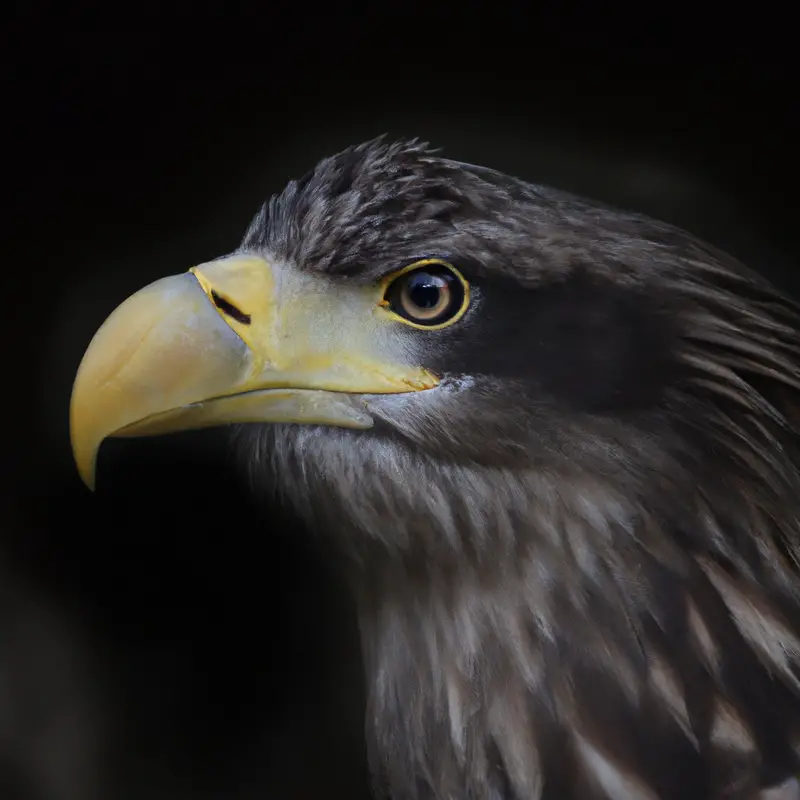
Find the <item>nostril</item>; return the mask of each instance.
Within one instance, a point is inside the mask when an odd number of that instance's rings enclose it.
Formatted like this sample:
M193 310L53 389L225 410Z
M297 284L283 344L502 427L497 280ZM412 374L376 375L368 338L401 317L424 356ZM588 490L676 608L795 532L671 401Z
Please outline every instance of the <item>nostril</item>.
M225 314L236 320L242 324L247 325L251 324L251 316L238 309L234 304L222 297L212 289L211 294L211 298L216 307Z

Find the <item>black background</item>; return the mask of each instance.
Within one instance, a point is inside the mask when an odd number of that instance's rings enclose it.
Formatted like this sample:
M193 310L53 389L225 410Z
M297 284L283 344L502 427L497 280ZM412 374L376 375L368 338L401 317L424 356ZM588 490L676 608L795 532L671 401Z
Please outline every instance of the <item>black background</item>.
M260 508L242 487L222 431L106 443L94 496L81 485L71 461L67 423L71 381L90 336L119 302L143 284L233 250L261 201L326 154L383 132L427 139L455 159L482 164L661 217L720 245L796 292L798 254L795 98L789 55L744 47L722 34L697 46L659 47L637 34L638 48L613 43L588 26L547 31L522 16L468 40L451 20L446 34L433 34L428 20L405 9L385 20L342 12L308 26L253 25L205 36L192 33L191 14L170 33L78 32L31 19L5 50L5 187L2 334L3 509L0 550L0 798L14 800L270 798L365 797L360 666L350 606L315 544L278 510ZM390 32L401 33L401 44L387 44Z

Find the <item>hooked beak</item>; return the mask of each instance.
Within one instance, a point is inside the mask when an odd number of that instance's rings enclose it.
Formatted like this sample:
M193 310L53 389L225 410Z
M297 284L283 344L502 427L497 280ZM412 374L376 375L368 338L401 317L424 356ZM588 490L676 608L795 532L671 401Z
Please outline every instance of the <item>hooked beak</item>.
M387 346L386 323L375 311L381 301L374 287L342 287L271 265L259 256L234 256L196 267L187 273L158 280L128 298L111 314L92 339L76 375L71 399L70 422L73 452L81 478L93 489L97 454L105 437L147 436L240 422L304 423L366 429L374 424L358 395L414 392L434 387L439 380L421 367L408 365Z

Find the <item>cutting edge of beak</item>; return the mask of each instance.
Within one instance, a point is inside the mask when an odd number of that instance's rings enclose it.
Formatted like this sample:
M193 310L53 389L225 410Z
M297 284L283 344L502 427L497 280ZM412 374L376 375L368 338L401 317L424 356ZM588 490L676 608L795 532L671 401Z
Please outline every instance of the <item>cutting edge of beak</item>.
M80 476L90 489L94 489L97 454L104 439L111 437L148 436L235 423L257 422L315 424L367 430L374 423L359 395L416 392L436 387L439 379L422 368L385 361L371 352L371 318L350 337L314 339L320 328L313 314L332 303L321 294L308 305L301 301L281 303L271 265L259 257L230 257L154 282L129 297L113 311L91 340L74 379L70 409L70 429L73 454Z

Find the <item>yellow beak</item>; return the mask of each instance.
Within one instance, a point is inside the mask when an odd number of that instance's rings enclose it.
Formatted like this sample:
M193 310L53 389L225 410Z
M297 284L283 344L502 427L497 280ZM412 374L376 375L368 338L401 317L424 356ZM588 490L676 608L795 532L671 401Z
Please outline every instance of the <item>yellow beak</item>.
M403 364L403 350L381 311L379 288L341 285L283 267L277 268L258 257L228 257L152 283L123 302L95 334L80 364L73 387L70 416L73 453L82 480L93 489L97 454L103 440L110 436L146 436L239 422L276 422L318 424L367 429L373 422L358 395L412 392L434 387L438 379L422 368Z

